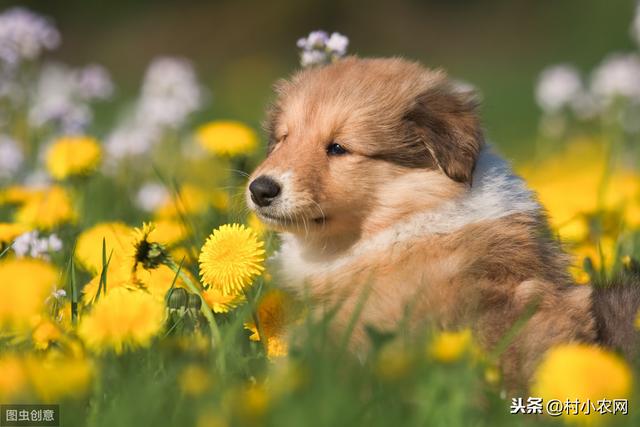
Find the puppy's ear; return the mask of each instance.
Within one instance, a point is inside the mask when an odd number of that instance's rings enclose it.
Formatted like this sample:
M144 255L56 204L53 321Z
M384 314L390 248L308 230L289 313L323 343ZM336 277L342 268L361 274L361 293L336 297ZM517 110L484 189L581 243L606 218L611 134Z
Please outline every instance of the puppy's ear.
M422 92L414 101L404 117L409 124L412 133L426 148L440 169L452 179L458 182L471 184L473 172L478 154L483 143L483 136L478 116L476 112L478 102L473 94L469 92L463 92L444 80Z

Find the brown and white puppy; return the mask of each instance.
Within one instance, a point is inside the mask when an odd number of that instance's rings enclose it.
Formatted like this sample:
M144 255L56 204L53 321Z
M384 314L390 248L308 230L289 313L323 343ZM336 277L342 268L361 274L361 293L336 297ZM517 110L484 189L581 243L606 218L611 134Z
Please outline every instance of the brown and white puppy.
M391 332L408 312L412 327L418 328L428 322L449 329L471 326L479 342L490 350L533 304L536 310L500 360L509 389L525 388L542 353L554 344L571 341L596 342L598 332L591 301L592 288L575 286L567 272L568 260L550 234L542 208L520 178L485 144L473 97L456 89L442 71L432 71L402 59L361 59L350 57L326 66L307 69L276 85L278 98L268 113L267 126L270 138L267 157L251 176L246 202L264 223L281 232L282 246L276 257L280 283L311 297L320 309L337 304L341 307L332 324L338 330L346 328L366 288L367 296L352 337L351 348L357 352L367 348L366 325Z

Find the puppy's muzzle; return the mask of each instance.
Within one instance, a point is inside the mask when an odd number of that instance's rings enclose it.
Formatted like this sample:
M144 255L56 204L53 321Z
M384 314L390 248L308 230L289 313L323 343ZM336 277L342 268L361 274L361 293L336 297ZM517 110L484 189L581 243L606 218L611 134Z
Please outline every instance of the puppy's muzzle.
M249 186L252 201L257 205L261 207L269 206L281 193L281 186L273 179L265 175L261 175L251 182Z

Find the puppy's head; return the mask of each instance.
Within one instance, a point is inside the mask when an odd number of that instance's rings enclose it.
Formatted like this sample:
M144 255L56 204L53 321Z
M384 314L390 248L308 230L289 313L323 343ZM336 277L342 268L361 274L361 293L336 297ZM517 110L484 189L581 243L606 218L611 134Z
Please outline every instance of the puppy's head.
M277 230L311 234L333 235L363 231L363 227L378 228L418 209L423 209L453 197L470 185L475 162L482 143L482 137L473 99L469 95L455 90L442 72L427 70L418 64L400 59L361 59L350 57L327 66L303 70L289 80L276 83L277 99L269 111L266 123L269 139L267 159L252 173L247 191L247 204L266 223Z

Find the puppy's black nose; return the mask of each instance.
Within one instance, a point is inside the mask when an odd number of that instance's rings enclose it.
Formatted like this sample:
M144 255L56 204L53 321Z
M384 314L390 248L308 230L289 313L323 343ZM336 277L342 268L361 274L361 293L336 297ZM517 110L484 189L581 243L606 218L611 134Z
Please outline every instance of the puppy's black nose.
M263 207L270 205L275 198L280 194L281 189L278 183L268 176L262 175L252 181L249 187L251 194L251 198L258 206Z

